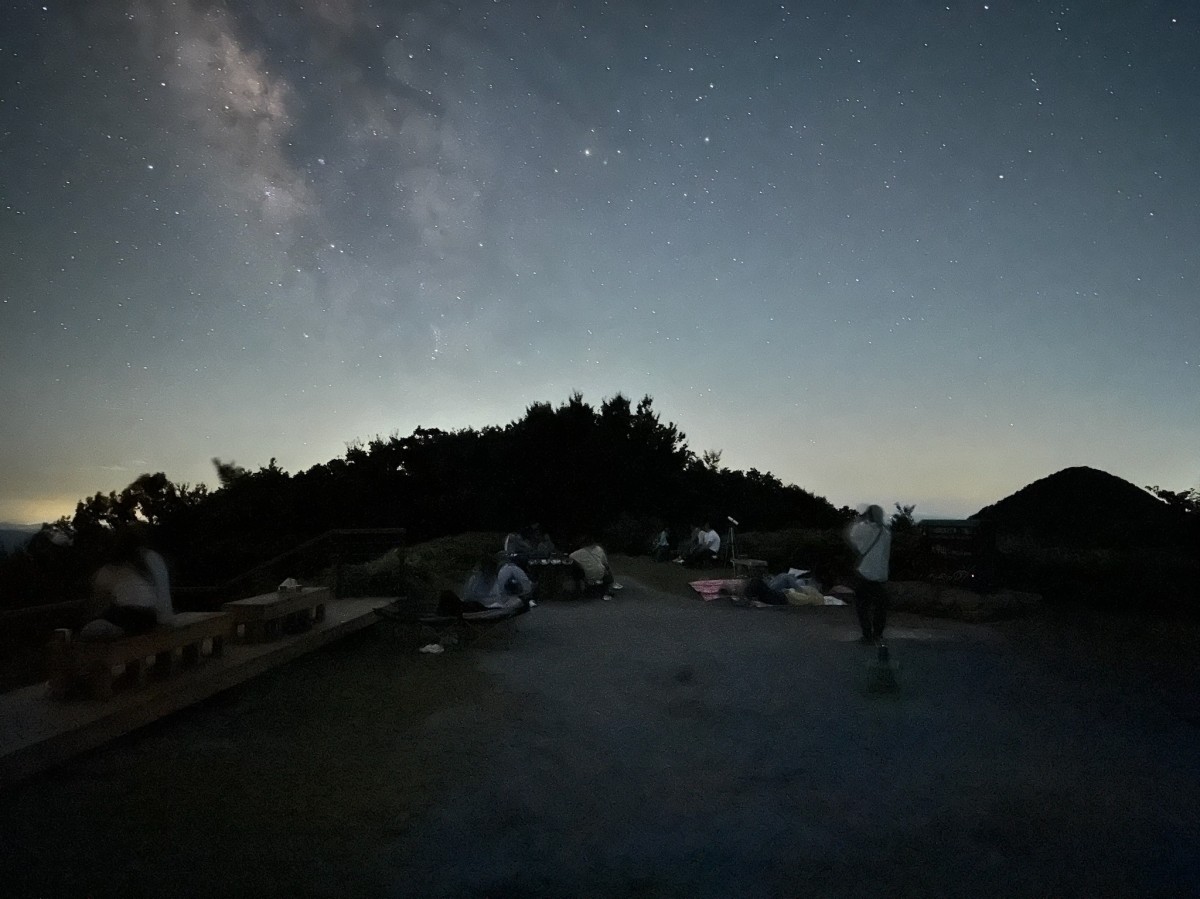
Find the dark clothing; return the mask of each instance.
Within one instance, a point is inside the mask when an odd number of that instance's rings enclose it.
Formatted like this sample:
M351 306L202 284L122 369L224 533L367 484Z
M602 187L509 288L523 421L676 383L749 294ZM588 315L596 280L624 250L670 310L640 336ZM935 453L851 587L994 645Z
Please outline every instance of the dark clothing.
M856 575L854 588L855 594L855 606L864 640L876 641L881 639L886 622L889 600L885 583L866 579L860 575Z
M437 610L438 616L457 617L467 613L488 611L490 607L474 600L463 600L451 590L444 590L439 595ZM527 598L524 603L528 604Z
M748 581L745 594L748 599L770 605L787 605L787 596L780 591L773 589L762 577L753 577Z
M129 635L143 634L155 629L157 622L157 614L155 609L140 606L122 605L112 604L102 618L121 628Z
M571 560L571 573L576 585L577 595L581 597L603 595L608 595L611 591L611 587L614 581L610 568L605 567L603 576L599 582L589 581L581 564L575 560Z

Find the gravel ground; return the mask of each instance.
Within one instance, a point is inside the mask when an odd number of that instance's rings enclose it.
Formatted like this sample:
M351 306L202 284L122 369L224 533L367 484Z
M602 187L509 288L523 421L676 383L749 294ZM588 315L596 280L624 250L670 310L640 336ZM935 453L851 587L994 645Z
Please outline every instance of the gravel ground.
M415 635L380 625L191 708L0 796L0 893L6 896L600 896L630 897L915 896L1167 896L1200 894L1200 754L1197 750L1195 659L1175 659L1166 668L1105 650L1107 637L1052 622L986 626L894 615L888 639L899 670L900 692L881 696L867 691L871 650L857 645L851 609L745 609L654 590L632 577L613 601L548 602L468 646L434 656L417 653Z

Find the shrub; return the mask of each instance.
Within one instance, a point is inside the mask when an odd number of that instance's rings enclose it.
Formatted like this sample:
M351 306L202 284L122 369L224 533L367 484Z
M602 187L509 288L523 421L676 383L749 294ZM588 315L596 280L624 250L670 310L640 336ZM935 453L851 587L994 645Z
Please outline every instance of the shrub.
M338 577L338 597L369 596L398 596L404 593L403 571L404 567L404 549L395 549L387 552L378 558L364 563L343 566Z
M1125 548L1084 548L1052 545L1042 541L1009 536L1000 542L999 573L1001 582L1019 589L1041 593L1048 602L1079 603L1099 609L1177 614L1200 614L1197 586L1200 581L1200 561L1188 554L1167 549Z
M662 528L661 520L647 516L635 516L623 513L612 525L605 529L600 539L607 552L634 555L647 555L651 553L656 536Z

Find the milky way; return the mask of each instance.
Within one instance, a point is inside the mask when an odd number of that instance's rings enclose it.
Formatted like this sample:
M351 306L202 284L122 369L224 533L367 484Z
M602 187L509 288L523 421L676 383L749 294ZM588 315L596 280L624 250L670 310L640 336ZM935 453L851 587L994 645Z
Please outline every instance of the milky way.
M5 388L0 520L52 519L95 490L120 489L144 470L213 483L211 456L299 470L343 453L347 441L416 428L503 425L533 401L652 394L661 413L684 426L694 450L721 449L725 465L770 471L836 502L917 502L919 511L965 514L1055 470L1079 463L1178 489L1200 483L1200 310L1194 296L1200 267L1200 29L1190 4L1106 4L1093 11L1056 4L700 3L379 3L326 2L5 4L0 41L0 370Z

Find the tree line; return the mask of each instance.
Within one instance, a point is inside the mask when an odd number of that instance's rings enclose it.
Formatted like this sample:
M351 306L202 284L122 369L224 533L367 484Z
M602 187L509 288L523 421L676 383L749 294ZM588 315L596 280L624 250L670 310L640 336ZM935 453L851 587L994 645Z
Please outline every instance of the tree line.
M98 493L79 502L74 514L44 526L27 548L0 561L0 604L11 607L68 598L85 588L87 572L99 561L115 528L141 521L150 527L183 585L217 584L332 528L405 528L412 542L468 531L510 531L536 523L563 546L589 535L604 540L612 551L643 552L654 534L665 525L684 537L689 526L709 521L721 530L728 515L755 530L838 527L850 512L766 472L725 469L716 450L695 454L677 425L662 420L647 395L635 405L620 393L593 407L577 392L562 404L533 403L521 418L506 425L448 431L418 427L411 434L351 443L343 456L290 475L273 460L254 471L214 458L218 487L172 483L164 473L143 474L121 492Z

